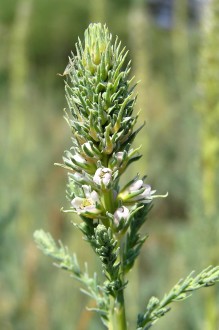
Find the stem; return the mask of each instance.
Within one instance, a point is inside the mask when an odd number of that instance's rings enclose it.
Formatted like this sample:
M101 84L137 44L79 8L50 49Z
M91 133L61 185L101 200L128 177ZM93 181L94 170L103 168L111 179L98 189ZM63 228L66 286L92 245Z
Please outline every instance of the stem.
M109 190L102 190L103 200L103 202L105 209L106 210L111 213L114 213L115 209L114 201L113 196L113 190L111 189Z
M110 304L109 323L108 330L127 330L127 326L125 308L124 294L124 290L123 288L116 292L116 296L114 297L110 296ZM105 209L109 212L113 214L115 210L116 207L114 198L113 193L113 189L108 189L110 190L104 190L102 191L103 197L103 202ZM118 240L118 244L120 247L120 255L118 256L120 264L120 274L123 284L124 284L123 260L123 243L122 238ZM104 165L104 166L108 167L108 155L104 155L102 161Z
M112 297L111 300L111 308L109 318L109 326L108 330L127 330L126 318L125 311L124 298L123 289L119 291L117 297L115 298Z
M113 214L115 210L115 203L113 195L113 189L105 189L107 190L102 190L103 199L103 203L106 211L107 211ZM108 163L109 157L108 155L104 154L102 160L103 165L106 167L108 167Z
M111 296L111 305L109 319L109 330L127 330L126 314L125 310L124 289L122 288L117 292L117 296L115 298ZM119 256L121 264L120 265L120 274L123 284L125 283L123 268L123 242L122 238L119 242L120 248L120 256Z

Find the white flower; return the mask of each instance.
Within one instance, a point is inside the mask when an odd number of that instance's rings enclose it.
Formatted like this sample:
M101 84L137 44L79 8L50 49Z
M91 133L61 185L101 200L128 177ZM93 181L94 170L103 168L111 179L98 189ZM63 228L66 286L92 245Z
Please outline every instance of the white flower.
M129 189L129 193L130 192L136 191L142 188L144 184L143 180L138 180L134 182L129 186L128 191Z
M83 214L88 217L92 218L96 216L97 214L101 213L101 210L97 208L97 203L99 203L99 197L96 191L91 191L91 187L86 185L84 185L82 186L85 196L84 198L80 197L75 197L71 202L72 205L75 209L78 214Z
M128 190L130 193L134 193L143 188L144 188L144 191L138 195L133 198L136 200L140 200L144 199L144 203L149 203L153 198L152 194L153 195L156 191L157 190L151 190L151 186L147 184L144 183L143 180L138 180L129 186Z
M114 222L117 226L118 225L121 219L125 219L126 220L129 216L130 212L128 208L124 206L119 207L115 212L114 215Z
M135 180L119 194L119 198L123 199L122 200L127 202L130 203L141 201L143 203L150 203L154 197L165 197L163 196L156 196L153 194L157 191L155 190L151 190L151 186L147 184L144 183L143 180Z
M111 180L112 176L112 170L108 168L98 168L95 173L93 180L97 185L101 186L103 184L105 187L108 186Z

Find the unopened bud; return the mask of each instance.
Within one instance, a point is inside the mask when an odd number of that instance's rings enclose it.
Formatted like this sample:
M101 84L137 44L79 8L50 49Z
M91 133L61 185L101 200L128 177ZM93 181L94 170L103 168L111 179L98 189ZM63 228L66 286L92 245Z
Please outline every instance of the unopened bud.
M128 208L124 206L119 207L115 212L114 215L114 222L117 226L119 223L122 219L126 220L129 216L130 212Z

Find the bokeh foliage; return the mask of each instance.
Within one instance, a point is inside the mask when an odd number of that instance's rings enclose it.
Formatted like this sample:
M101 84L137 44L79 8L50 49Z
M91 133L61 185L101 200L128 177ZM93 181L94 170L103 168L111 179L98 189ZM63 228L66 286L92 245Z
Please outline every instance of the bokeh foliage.
M182 276L194 269L198 271L210 264L218 264L218 206L215 206L219 188L218 137L219 119L218 115L219 95L217 85L219 70L217 27L219 23L218 10L215 5L212 25L208 27L208 16L199 22L188 15L187 2L175 1L171 25L162 27L153 18L147 1L86 0L2 0L0 14L0 97L1 119L0 123L1 151L0 176L1 180L0 221L0 328L7 330L45 329L68 330L96 329L99 324L95 314L84 310L84 305L92 306L92 302L85 299L74 280L55 268L37 251L32 238L33 231L41 227L51 232L57 239L61 238L77 254L81 263L88 259L91 273L100 267L93 254L70 223L71 219L59 211L61 207L66 205L65 196L66 173L53 166L53 162L61 162L62 152L70 146L70 134L62 115L65 105L63 79L56 74L64 71L70 51L74 51L74 44L91 21L106 22L112 33L120 38L130 51L130 56L136 80L140 79L138 105L141 110L140 119L147 122L137 142L142 145L143 157L137 170L142 174L148 173L148 181L161 193L170 192L167 199L157 202L144 229L150 236L139 261L138 269L130 275L130 288L126 296L132 302L128 306L130 321L135 319L135 315L151 295L161 296ZM208 293L201 292L187 304L175 305L172 312L156 325L154 329L215 330L218 326L218 288L212 288ZM213 205L209 212L209 195ZM206 185L211 194L206 196ZM130 328L134 330L135 324L130 323ZM210 186L212 176L215 184ZM131 169L135 175L137 169Z

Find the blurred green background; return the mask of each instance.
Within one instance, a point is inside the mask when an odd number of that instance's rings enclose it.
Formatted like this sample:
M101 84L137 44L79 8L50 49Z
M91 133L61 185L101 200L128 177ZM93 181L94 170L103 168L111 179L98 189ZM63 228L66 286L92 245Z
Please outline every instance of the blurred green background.
M0 330L95 330L103 328L96 315L83 309L85 305L92 307L92 302L79 292L79 285L64 272L55 268L50 261L37 250L33 241L33 231L40 228L52 233L56 239L60 239L73 251L77 253L82 265L88 259L90 273L100 268L94 255L71 223L71 218L60 212L62 206L69 207L65 197L66 174L64 170L53 166L53 162L61 162L64 149L70 148L71 143L69 130L64 120L62 108L66 107L63 79L56 73L62 73L67 65L69 55L78 37L83 38L84 31L90 22L105 22L113 34L118 36L130 51L129 56L132 60L133 73L139 81L137 110L141 109L140 122L146 121L146 126L139 135L135 145L142 144L143 156L138 165L130 168L129 177L138 171L141 175L148 174L148 182L160 193L170 192L168 198L156 202L143 231L149 233L150 237L143 248L139 261L129 278L130 282L127 292L127 306L130 329L134 329L137 312L142 311L151 295L162 297L180 278L185 276L193 269L199 271L210 264L219 265L219 233L217 196L219 192L219 10L218 0L213 0L205 9L201 1L81 0L0 0L0 133L1 140L0 187ZM153 329L202 330L219 330L219 286L198 292L185 303L175 304L172 311L155 325Z

